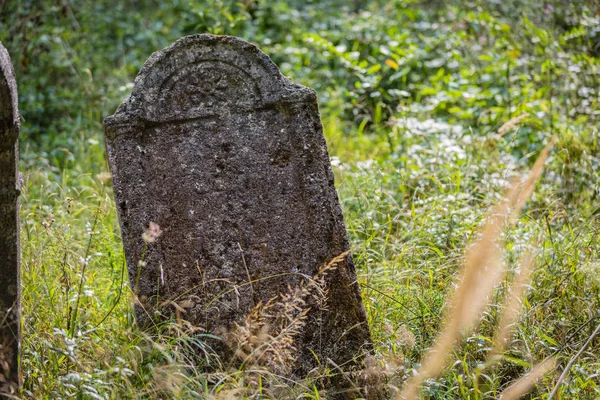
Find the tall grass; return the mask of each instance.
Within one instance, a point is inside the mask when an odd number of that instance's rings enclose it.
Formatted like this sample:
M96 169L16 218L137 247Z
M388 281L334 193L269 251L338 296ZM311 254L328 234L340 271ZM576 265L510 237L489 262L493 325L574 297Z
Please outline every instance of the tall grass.
M513 182L499 205L489 214L481 231L481 236L467 251L463 269L457 281L457 287L448 301L445 326L437 338L434 345L424 356L423 364L414 376L409 379L398 397L400 399L412 399L417 397L419 387L424 380L434 377L442 371L457 340L471 330L481 318L483 310L488 306L494 288L498 285L505 270L501 249L504 245L501 236L506 225L512 226L522 208L533 192L535 184L543 170L543 166L553 145L551 142L542 152L526 180L522 183ZM508 335L507 331L516 316L516 304L520 299L516 294L522 294L525 282L519 282L508 301L509 308L505 308L497 342L503 343ZM526 277L531 264L528 256L521 265L521 276ZM501 351L502 346L496 346L495 351Z
M196 398L330 398L319 383L335 372L332 365L297 383L276 370L287 355L273 350L293 344L293 334L279 336L255 325L261 310L228 339L238 364L216 358L209 344L216 339L181 320L164 325L160 335L149 337L138 330L132 312L135 290L128 282L102 143L102 115L109 115L130 90L135 74L149 54L181 36L209 29L240 35L260 45L290 77L317 90L328 143L375 347L361 376L351 377L352 384L378 386L394 397L410 389L425 398L475 399L519 396L529 390L529 398L600 398L598 323L600 306L599 208L598 59L594 44L598 23L592 11L573 15L575 2L454 3L430 10L428 2L397 1L369 2L350 17L326 0L295 8L290 1L243 2L248 13L231 15L237 1L201 2L55 2L3 2L0 38L13 54L20 87L22 119L21 168L25 176L22 204L23 334L24 398L47 399ZM542 179L522 188L511 211L524 207L520 214L498 219L506 228L489 227L500 238L478 253L475 245L485 237L485 224L505 212L508 183L518 172L537 167L531 161L551 135L559 137ZM427 380L422 374L445 326L460 327L450 335ZM476 286L469 290L455 286L467 280L466 257L471 257ZM451 299L458 291L485 300L476 304ZM458 323L448 323L455 302L460 310ZM271 371L263 352L275 354ZM302 324L300 311L288 332ZM561 20L561 27L547 25L555 16Z
M30 333L33 320L40 330L26 340L26 396L37 397L61 393L80 393L101 398L117 398L125 393L139 393L133 397L206 398L293 398L295 396L328 398L320 383L329 374L339 371L321 371L301 383L287 379L288 367L293 359L295 335L301 330L307 310L305 296L323 296L322 280L329 270L335 268L338 258L325 265L311 281L306 281L264 304L258 304L243 322L222 336L240 362L234 364L218 359L207 344L210 336L179 319L164 326L159 336L148 336L136 330L126 298L136 298L124 279L124 263L113 224L105 225L105 218L115 220L110 198L105 194L106 177L77 176L87 183L88 191L76 194L94 199L89 206L68 195L57 186L49 197L61 199L38 225L28 226L25 271L26 287L26 305L36 298L31 290L43 287L50 304L27 309L25 322ZM475 326L481 324L482 312L490 306L495 287L496 289L507 271L502 250L506 229L518 222L518 214L531 196L552 145L547 145L523 182L514 178L505 195L484 219L485 221L474 243L467 248L463 269L456 281L457 286L446 304L446 322L434 345L422 356L424 364L406 382L393 384L395 372L389 370L394 354L382 353L369 363L362 379L348 377L359 387L369 380L380 386L371 392L393 393L395 385L402 387L396 397L405 399L416 398L423 382L441 373L453 353L453 347ZM499 327L488 352L487 369L501 360L531 276L534 252L524 252L512 288L504 298ZM528 390L533 383L548 371L552 358L534 369L503 392L504 399ZM106 280L108 292L94 293L88 282ZM36 212L44 213L43 196L29 210L30 219ZM76 239L70 236L80 220L86 228L85 234ZM51 276L47 268L51 259L62 274ZM59 378L53 382L44 379L41 371L50 372ZM58 311L50 321L44 317L50 310ZM47 360L42 371L35 358ZM113 331L120 324L130 327L122 331ZM202 372L210 364L213 372ZM402 360L390 368L402 367ZM74 249L66 243L79 243ZM107 256L111 267L105 270ZM112 335L107 347L106 335ZM410 346L416 346L414 337Z

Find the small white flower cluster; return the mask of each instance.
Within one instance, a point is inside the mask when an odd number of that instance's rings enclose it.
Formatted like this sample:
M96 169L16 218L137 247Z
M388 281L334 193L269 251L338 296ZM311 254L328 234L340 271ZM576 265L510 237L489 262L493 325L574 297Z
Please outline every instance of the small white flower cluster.
M149 227L144 233L143 232L142 239L147 243L152 243L156 241L162 234L162 231L159 225L153 222L150 222Z

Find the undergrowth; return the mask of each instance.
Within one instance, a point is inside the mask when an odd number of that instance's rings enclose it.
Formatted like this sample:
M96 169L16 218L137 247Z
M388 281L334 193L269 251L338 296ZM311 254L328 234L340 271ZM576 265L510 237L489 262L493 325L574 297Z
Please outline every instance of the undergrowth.
M323 371L303 382L288 381L285 370L269 369L249 343L268 343L274 336L260 327L261 310L229 340L242 359L255 360L235 369L214 356L209 344L216 339L176 321L165 326L160 336L148 336L136 327L103 143L101 121L129 94L135 74L150 54L186 34L205 32L235 34L259 45L293 80L317 89L325 132L375 348L361 379L381 383L393 397L413 383L446 323L463 265L484 230L488 212L502 202L515 176L525 176L552 137L557 138L531 198L509 228L497 233L504 244L497 256L506 260L506 273L493 283L489 305L453 340L442 369L421 382L423 398L496 398L546 360L544 374L521 382L532 384L529 399L557 398L590 399L600 397L600 340L595 329L600 322L599 196L599 6L593 2L429 2L255 1L81 2L26 0L0 3L0 39L12 55L19 86L22 121L20 170L24 173L21 216L24 398L120 399L125 398L328 398L318 385L331 371ZM283 357L291 342L283 341L276 355ZM530 264L530 284L519 283ZM519 316L505 317L518 304ZM510 303L514 290L522 301ZM513 327L509 332L497 330L498 325ZM205 366L217 367L215 372L206 372Z

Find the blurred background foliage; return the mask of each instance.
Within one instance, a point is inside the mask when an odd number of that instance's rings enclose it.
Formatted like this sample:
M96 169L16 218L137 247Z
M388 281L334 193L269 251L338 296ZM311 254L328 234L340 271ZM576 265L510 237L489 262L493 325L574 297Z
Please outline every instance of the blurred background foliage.
M491 131L516 113L528 112L536 115L539 122L551 127L561 115L588 120L592 123L598 122L598 81L597 58L600 54L600 26L597 3L593 1L443 1L283 0L131 1L5 0L0 7L0 38L12 55L18 75L25 139L51 145L62 132L72 129L73 119L83 126L101 123L103 116L110 115L130 90L128 86L147 57L182 36L202 32L235 35L257 44L294 80L314 88L319 94L322 107L338 109L345 119L368 130L376 130L406 108L411 115L428 114L475 128L484 125Z

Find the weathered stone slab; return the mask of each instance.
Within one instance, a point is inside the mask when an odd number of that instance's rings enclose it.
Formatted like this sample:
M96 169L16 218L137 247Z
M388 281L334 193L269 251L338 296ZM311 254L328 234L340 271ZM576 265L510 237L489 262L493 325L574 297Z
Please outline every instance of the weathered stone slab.
M106 144L131 283L138 296L136 316L141 325L148 326L156 314L169 315L169 310L186 309L181 317L215 335L230 331L260 302L264 303L315 276L321 267L349 248L319 115L315 92L284 77L268 57L253 45L233 37L197 35L183 38L149 58L136 78L132 94L105 123ZM324 288L329 291L325 303L309 294L306 300L310 308L300 333L295 337L296 359L291 373L300 377L316 366L315 354L323 365L336 369L328 360L345 368L356 365L370 345L369 331L351 256L347 254L335 268L324 275Z
M0 397L16 394L20 385L21 377L19 360L20 346L20 276L18 200L19 193L18 164L18 146L19 122L17 90L14 72L8 52L0 42Z

